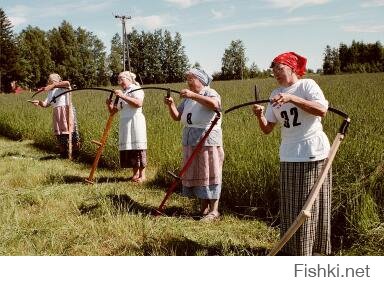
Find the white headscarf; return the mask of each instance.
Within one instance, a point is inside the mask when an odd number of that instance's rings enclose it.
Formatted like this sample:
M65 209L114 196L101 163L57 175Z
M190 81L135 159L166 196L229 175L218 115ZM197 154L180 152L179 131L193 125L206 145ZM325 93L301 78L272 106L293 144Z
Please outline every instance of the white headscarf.
M60 75L56 73L53 73L49 75L48 80L50 82L61 82L62 79L61 79Z
M118 78L125 78L129 80L136 85L140 86L140 84L135 80L136 78L136 74L132 72L128 71L124 71L120 73L119 74Z
M191 74L197 77L201 83L205 86L209 86L212 81L213 78L209 75L203 70L198 68L192 68L185 73L187 74Z

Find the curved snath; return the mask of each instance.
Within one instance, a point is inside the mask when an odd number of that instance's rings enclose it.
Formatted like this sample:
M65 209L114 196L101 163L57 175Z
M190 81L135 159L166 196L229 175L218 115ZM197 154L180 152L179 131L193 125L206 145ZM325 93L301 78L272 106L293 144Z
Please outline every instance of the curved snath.
M93 178L98 165L99 160L101 156L107 140L112 124L115 113L110 113L108 118L100 141L92 140L91 142L99 146L94 160L91 169L89 176L85 180L86 183L92 184L94 183ZM179 91L173 90L168 88L154 87L143 87L136 89L131 90L127 93L131 93L140 90L153 89L167 91L167 97L170 97L171 92L179 94ZM76 89L72 89L71 92L85 90L96 90L108 92L110 93L109 100L112 100L114 94L114 90L103 88L80 88ZM55 102L57 98L69 92L70 91L65 91L52 98L51 102ZM116 95L114 102L114 106L117 106L118 100L119 99Z
M337 151L341 142L345 136L351 120L348 115L344 112L332 107L328 107L328 111L332 112L344 118L342 123L330 149L330 151L325 163L320 173L320 174L312 188L310 193L302 209L292 224L281 238L279 242L274 246L268 255L272 256L278 253L282 248L296 232L304 222L308 218L311 216L311 210L314 203L325 180L329 170L335 157ZM257 100L255 101L249 102L234 106L226 110L225 113L226 114L233 111L243 107L255 104L268 103L270 100ZM255 94L257 94L256 89L255 90Z

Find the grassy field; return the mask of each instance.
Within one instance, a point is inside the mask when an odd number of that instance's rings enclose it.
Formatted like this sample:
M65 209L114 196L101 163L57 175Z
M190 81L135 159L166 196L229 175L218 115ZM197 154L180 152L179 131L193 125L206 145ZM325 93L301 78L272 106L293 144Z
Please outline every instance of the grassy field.
M318 76L314 78L322 88L327 98L333 106L346 112L352 119L350 129L337 154L333 166L334 181L332 215L333 242L335 253L344 254L375 255L384 253L383 243L384 199L383 193L384 177L384 134L382 105L384 73L329 76ZM223 116L224 147L226 155L223 174L222 210L235 217L242 217L241 222L246 223L261 221L273 226L278 224L277 192L278 188L278 149L280 135L278 129L268 136L262 135L248 107ZM123 180L109 190L103 190L110 184L104 184L106 175L98 171L96 175L100 180L93 190L101 188L100 192L89 190L79 182L73 182L67 179L61 182L69 184L76 194L85 189L85 193L96 194L112 192L127 196L141 188L140 193L161 192L171 180L166 174L166 170L177 170L181 160L181 125L171 120L162 101L164 93L157 91L146 91L144 110L147 122L149 145L148 153L151 181L143 187L132 186ZM0 134L16 140L33 140L33 145L49 152L55 151L55 143L51 130L51 109L42 110L35 108L26 102L32 93L26 93L19 95L0 95ZM91 162L97 148L89 142L93 139L99 139L108 115L104 103L107 93L83 91L74 94L73 100L78 112L78 117L83 145L80 162L84 163ZM275 85L275 79L217 82L212 85L221 95L224 109L254 99L253 89L256 84L261 91L261 97L266 99ZM118 162L117 142L118 138L116 120L102 159L102 165L111 170L110 178L123 178L128 177L117 170ZM341 117L329 113L324 120L324 129L332 142L342 121ZM194 211L189 201L172 197L169 204L178 203L177 199L181 200L180 209ZM104 201L99 202L97 198L91 198L98 202L97 212L111 211ZM161 194L155 198L151 196L152 204L156 206L161 200ZM145 198L133 198L134 203L146 204ZM168 85L173 89L182 89L183 84ZM184 235L189 227L180 227L180 235ZM71 176L75 178L82 172L78 170ZM56 187L56 177L52 175L53 187ZM40 198L41 203L46 203L47 198ZM33 189L39 193L39 186L34 186ZM147 218L139 217L138 221L146 221ZM9 193L9 189L5 189L4 195ZM62 192L51 192L55 196ZM37 171L31 166L33 174ZM84 169L82 177L87 175ZM59 188L66 188L63 183ZM182 221L197 222L183 219Z
M158 217L150 215L151 210L157 207L164 194L164 189L146 185L139 185L128 182L126 173L119 171L99 170L99 183L94 186L85 185L81 182L88 175L89 169L86 165L59 159L54 154L43 152L35 148L32 141L11 141L0 137L0 199L0 226L1 232L0 255L264 255L278 236L277 232L266 224L257 220L242 219L230 214L224 214L223 219L211 224L194 219L195 208L194 201L188 200L175 194L168 206L166 213L175 215ZM149 177L153 177L154 173L149 173Z

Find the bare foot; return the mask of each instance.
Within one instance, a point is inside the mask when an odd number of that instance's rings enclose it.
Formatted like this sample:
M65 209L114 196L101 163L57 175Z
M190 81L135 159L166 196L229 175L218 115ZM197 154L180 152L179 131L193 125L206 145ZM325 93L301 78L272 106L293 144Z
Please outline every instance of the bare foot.
M206 216L210 211L209 207L205 208L205 209L201 211L202 216Z
M220 215L219 213L211 212L209 213L202 218L201 219L200 221L209 222L216 221L220 219Z
M133 182L138 183L143 183L145 180L146 179L142 177L138 177L140 178L132 179Z

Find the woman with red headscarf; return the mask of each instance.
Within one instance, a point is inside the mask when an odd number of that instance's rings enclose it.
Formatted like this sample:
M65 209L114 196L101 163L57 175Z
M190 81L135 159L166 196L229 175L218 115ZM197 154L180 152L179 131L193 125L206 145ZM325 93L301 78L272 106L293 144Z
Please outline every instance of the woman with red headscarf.
M270 101L264 116L264 107L259 105L253 105L253 111L257 118L261 130L266 134L270 133L277 123L281 123L280 168L280 230L282 235L286 232L300 212L313 186L321 171L330 150L330 145L327 137L323 130L321 119L326 114L328 107L328 102L325 98L323 92L314 80L301 78L305 73L307 59L291 51L277 56L271 64L274 76L280 86L271 92ZM330 254L331 249L330 240L331 192L331 171L330 171L312 208L311 215L281 251L286 255L299 255Z

